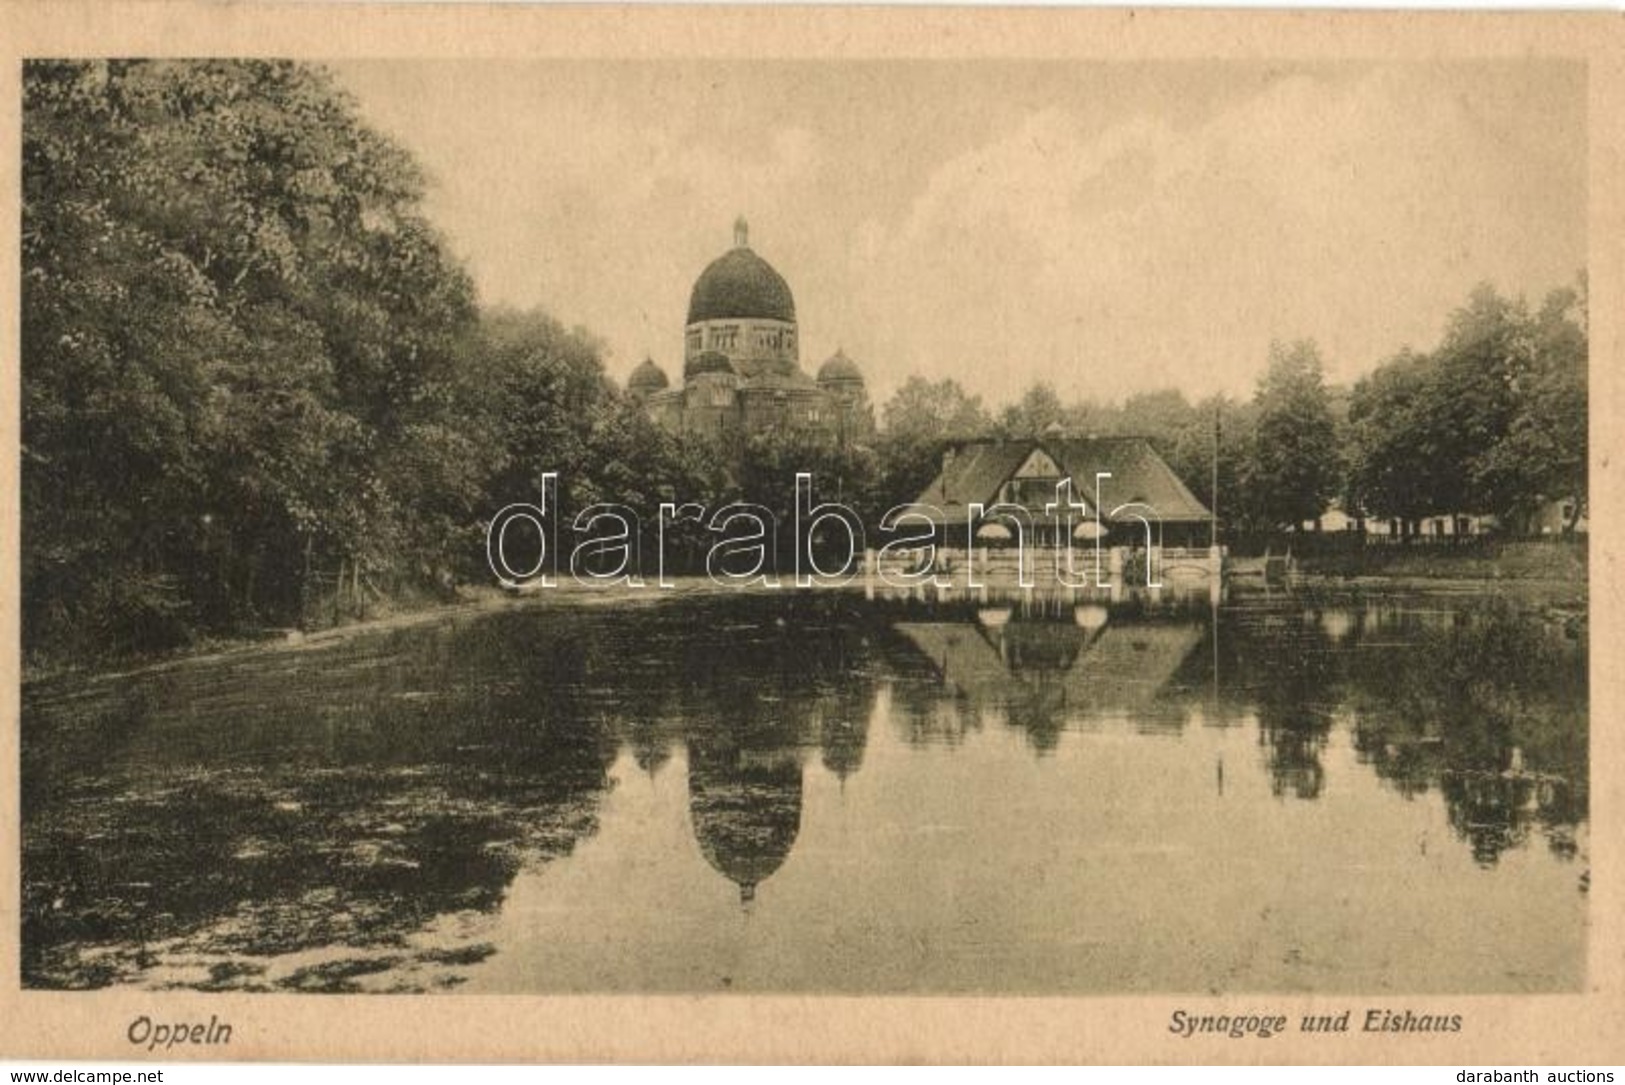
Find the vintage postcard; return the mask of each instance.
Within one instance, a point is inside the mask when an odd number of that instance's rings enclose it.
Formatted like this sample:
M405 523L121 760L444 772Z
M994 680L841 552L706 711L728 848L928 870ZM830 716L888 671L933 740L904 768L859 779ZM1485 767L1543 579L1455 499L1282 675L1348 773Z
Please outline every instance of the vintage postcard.
M0 1056L137 1060L1013 1061L1593 1064L1623 1060L1619 573L1621 38L1618 16L151 3L6 5L5 123L5 703Z

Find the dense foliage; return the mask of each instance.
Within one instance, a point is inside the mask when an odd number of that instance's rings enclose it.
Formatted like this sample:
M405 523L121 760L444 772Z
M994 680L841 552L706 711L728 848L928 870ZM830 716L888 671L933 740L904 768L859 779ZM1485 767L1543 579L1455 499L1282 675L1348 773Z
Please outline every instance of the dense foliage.
M175 640L191 629L297 610L313 569L389 568L434 553L467 512L474 448L452 422L458 342L475 321L472 290L420 212L421 177L405 152L363 125L320 72L287 62L30 62L25 77L23 168L23 571L29 641L36 646L72 631L97 644Z
M1414 517L1449 511L1488 512L1515 529L1547 501L1571 501L1568 528L1583 514L1587 488L1587 396L1588 326L1584 277L1576 289L1555 290L1534 315L1521 302L1502 298L1485 285L1453 317L1446 338L1432 354L1401 353L1355 385L1349 406L1350 499L1375 516Z

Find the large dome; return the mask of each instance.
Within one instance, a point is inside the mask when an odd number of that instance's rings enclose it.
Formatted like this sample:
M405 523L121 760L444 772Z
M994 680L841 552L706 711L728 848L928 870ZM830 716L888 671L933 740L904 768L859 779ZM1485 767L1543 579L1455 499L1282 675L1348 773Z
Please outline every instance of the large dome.
M688 324L714 320L745 319L767 319L791 322L796 320L793 296L784 278L769 264L749 248L745 225L742 219L736 226L736 246L707 266L693 286L688 316Z

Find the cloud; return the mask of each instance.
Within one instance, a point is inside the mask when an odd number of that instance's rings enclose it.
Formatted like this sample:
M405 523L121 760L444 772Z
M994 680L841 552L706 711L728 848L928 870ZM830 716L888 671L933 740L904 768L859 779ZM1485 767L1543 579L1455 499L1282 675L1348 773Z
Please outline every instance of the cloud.
M883 396L911 373L952 377L995 402L1015 397L1029 381L1050 380L1068 394L1116 398L1152 386L1248 394L1274 338L1316 337L1336 378L1350 380L1405 344L1426 348L1478 280L1535 293L1569 281L1585 260L1584 71L1550 63L1414 64L1274 70L1253 64L1188 71L1169 66L988 66L407 64L377 62L343 68L370 115L421 156L436 181L428 209L470 265L485 300L542 307L605 338L611 372L623 377L647 351L676 375L689 288L704 265L727 248L735 214L751 218L753 245L785 274L796 295L807 369L843 345Z
M1444 93L1408 72L1380 69L1360 79L1300 76L1275 80L1261 92L1183 132L1152 117L1132 117L1092 132L1063 109L1035 110L1001 137L942 163L894 230L869 224L873 272L861 287L874 321L890 326L882 351L903 371L950 373L978 392L1004 399L1011 383L1049 378L1069 393L1119 397L1150 386L1245 392L1262 366L1271 338L1318 337L1334 376L1349 380L1405 343L1427 346L1475 281L1489 278L1510 289L1545 289L1570 279L1584 259L1583 185L1560 180L1577 174L1573 140L1530 138L1485 124L1488 113L1469 95Z

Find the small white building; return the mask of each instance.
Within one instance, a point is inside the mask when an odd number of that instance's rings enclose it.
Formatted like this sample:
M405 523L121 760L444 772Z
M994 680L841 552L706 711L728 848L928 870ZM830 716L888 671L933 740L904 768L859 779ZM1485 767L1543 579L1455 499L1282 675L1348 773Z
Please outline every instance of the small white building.
M1397 518L1368 520L1368 533L1392 539L1412 538L1439 539L1479 536L1494 532L1499 524L1493 515L1483 513L1441 512L1411 519Z
M1530 518L1528 531L1532 534L1544 536L1562 535L1572 521L1573 533L1579 535L1588 535L1588 519L1583 509L1578 510L1579 514L1576 519L1576 501L1572 498L1544 502Z
M1300 529L1305 532L1334 533L1346 533L1361 531L1361 522L1360 518L1346 511L1340 502L1333 501L1317 520L1305 520Z

